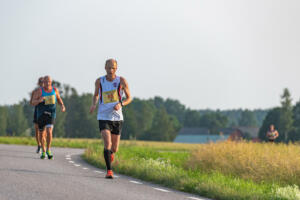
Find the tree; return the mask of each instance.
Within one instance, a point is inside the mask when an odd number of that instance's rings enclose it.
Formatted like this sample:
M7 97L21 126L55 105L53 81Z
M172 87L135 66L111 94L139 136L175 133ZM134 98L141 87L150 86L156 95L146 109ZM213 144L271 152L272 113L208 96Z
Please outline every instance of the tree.
M7 123L7 111L6 107L2 106L0 106L0 136L4 136L8 133L6 133Z
M62 113L59 107L59 105L56 111L56 115L55 124L53 132L53 137L63 137L67 136L64 134L66 134L65 127L65 123L66 119L67 111L64 113Z
M177 119L173 116L168 115L165 109L158 109L155 114L155 115L151 129L145 133L141 139L145 140L164 141L173 141L175 138L178 132L181 127Z
M247 109L245 110L241 113L241 117L239 121L239 126L254 127L256 127L258 122L257 121L255 117L254 113Z
M185 112L185 106L181 104L178 100L174 100L169 98L165 101L164 106L165 104L165 108L168 114L173 115L178 119L180 123L183 123L185 118L184 114Z
M33 119L34 111L34 106L30 105L29 100L25 99L23 99L20 103L20 104L23 108L24 115L26 119L28 128L32 129L31 130L31 135L33 136L35 135Z
M264 141L267 141L268 139L266 136L267 131L268 131L271 124L273 124L275 127L279 132L279 138L276 140L281 141L282 141L284 137L281 134L281 130L279 126L281 118L280 116L281 114L281 108L279 107L273 109L268 112L266 118L265 118L261 127L259 131L259 138Z
M137 121L136 126L137 124L137 130L138 130L135 134L135 138L138 139L143 137L143 134L151 128L155 113L156 109L154 105L149 101L144 101L137 99L136 99L132 105L135 111L135 116Z
M8 107L8 118L7 129L7 133L11 136L19 136L23 134L28 128L28 123L26 118L24 114L23 106L21 104L18 104Z
M220 113L221 112L213 112L211 113L207 113L201 116L200 121L200 125L201 127L205 127L209 129L211 134L218 134L218 131L219 129L227 127L228 122L228 118Z
M158 96L156 96L156 98L155 96L153 100L152 100L156 108L159 109L164 108L164 102L163 98L162 98Z
M279 132L279 136L277 140L279 142L288 142L291 137L291 133L292 135L295 133L295 129L293 125L294 123L294 118L293 120L294 115L293 111L292 102L291 96L289 90L285 88L282 95L281 96L281 107L278 107L271 110L268 113L259 132L259 138L266 141L267 140L266 135L270 125L273 124L278 131Z
M77 92L72 92L72 95L68 98L64 100L66 100L66 104L67 114L65 117L65 136L68 137L73 137L78 138L82 137L87 138L95 138L95 137L99 138L100 134L98 126L98 122L96 119L96 113L92 114L94 115L89 114L89 110L90 104L92 98L92 94L86 94L79 96L78 97Z
M289 91L286 87L281 97L281 106L282 104L281 111L279 125L280 128L282 132L280 133L284 136L283 141L288 142L288 137L290 132L293 131L293 109L291 96Z
M184 119L184 124L183 122L184 127L198 127L200 126L199 122L200 124L200 117L201 117L199 112L195 110L191 110L189 109L185 112Z
M121 136L122 139L136 139L136 137L138 130L138 121L136 117L135 112L133 105L133 103L131 103L123 110L124 118L126 121L124 124Z
M289 140L294 141L299 141L300 139L300 99L296 104L293 109L293 117L294 121L293 126L294 126L294 130L289 133Z

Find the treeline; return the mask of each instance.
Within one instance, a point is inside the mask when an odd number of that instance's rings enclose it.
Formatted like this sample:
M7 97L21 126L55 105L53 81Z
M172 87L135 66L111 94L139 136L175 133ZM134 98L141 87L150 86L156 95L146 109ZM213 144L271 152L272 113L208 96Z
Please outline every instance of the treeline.
M268 111L266 110L227 110L223 111L219 110L194 110L187 108L177 100L169 99L164 100L161 96L145 100L134 98L132 103L124 108L125 121L122 136L123 139L151 140L162 141L173 141L181 127L205 127L209 128L211 133L218 134L217 129L235 126L246 126L259 127L262 123ZM96 138L100 137L97 120L96 119L96 113L89 115L89 110L92 98L92 94L85 94L79 95L75 88L68 85L59 83L54 81L54 85L59 89L67 110L65 113L61 113L59 107L57 110L57 118L55 124L54 137L87 138ZM33 128L33 108L29 103L29 99L23 99L19 104L6 106L0 106L0 135L16 136L25 135L34 135Z
M274 108L269 111L260 129L259 134L259 138L265 141L267 140L266 135L270 125L273 124L278 131L279 133L279 137L275 140L278 142L286 142L284 143L299 141L300 139L300 100L294 105L292 105L292 100L291 95L288 89L286 88L281 96L281 106L279 107Z

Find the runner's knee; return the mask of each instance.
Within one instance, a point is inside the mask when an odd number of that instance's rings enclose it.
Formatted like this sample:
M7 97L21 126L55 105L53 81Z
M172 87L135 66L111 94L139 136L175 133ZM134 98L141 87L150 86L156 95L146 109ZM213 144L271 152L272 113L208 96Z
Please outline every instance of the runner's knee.
M112 146L111 151L115 153L118 151L118 147L114 146Z

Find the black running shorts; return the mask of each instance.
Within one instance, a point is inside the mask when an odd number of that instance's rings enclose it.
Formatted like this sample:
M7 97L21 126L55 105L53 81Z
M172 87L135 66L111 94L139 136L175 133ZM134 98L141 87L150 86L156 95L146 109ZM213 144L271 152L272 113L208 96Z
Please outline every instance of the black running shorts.
M33 123L37 123L37 109L36 106L34 110Z
M99 122L99 126L100 132L105 129L110 131L112 133L110 134L121 135L123 123L123 121L116 121L102 120L98 120Z
M54 125L54 121L55 121L53 117L51 117L51 115L43 113L38 119L37 121L38 125L40 131L43 131L44 130L46 126L51 126L51 125L53 126Z

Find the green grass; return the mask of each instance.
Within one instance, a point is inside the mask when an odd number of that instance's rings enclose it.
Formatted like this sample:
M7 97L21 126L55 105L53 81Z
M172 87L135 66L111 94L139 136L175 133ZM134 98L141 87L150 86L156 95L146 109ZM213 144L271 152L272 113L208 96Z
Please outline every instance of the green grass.
M114 171L125 174L147 181L160 184L178 190L192 193L216 199L232 200L237 199L295 199L298 190L279 193L278 191L284 191L284 188L276 184L262 183L257 183L253 181L222 174L218 172L211 172L209 173L197 170L186 169L185 164L189 159L189 151L177 152L171 151L167 152L163 151L157 147L147 147L124 145L120 144L120 149L113 164ZM105 168L105 162L101 155L103 154L103 145L90 145L85 152L83 158L88 162L100 168ZM287 198L289 194L292 198Z
M198 162L191 162L195 156L203 162L208 162L200 155L196 154L204 145L197 145L179 144L156 142L121 141L119 152L116 155L113 165L114 171L144 180L163 185L178 190L196 194L215 199L226 200L244 200L281 200L288 199L293 200L300 199L300 193L297 185L293 185L283 184L279 182L266 180L260 181L242 178L235 174L224 173L216 168L208 169L203 169L195 164ZM82 156L87 162L100 168L105 168L105 163L103 157L103 143L98 139L60 139L54 138L53 142L53 146L59 147L82 148L87 148L83 156ZM16 137L0 137L0 143L11 144L36 145L35 138L25 137L20 138ZM212 154L215 158L224 159L218 152L217 155ZM210 160L208 164L215 164ZM216 147L212 146L217 153Z
M91 144L102 144L102 141L99 139L77 139L59 138L53 138L52 145L54 147L74 148L86 148ZM10 144L25 145L29 145L33 146L37 145L36 141L34 137L2 137L1 135L0 139L0 143L5 144Z

